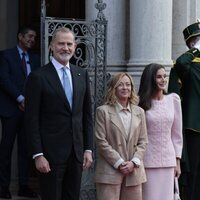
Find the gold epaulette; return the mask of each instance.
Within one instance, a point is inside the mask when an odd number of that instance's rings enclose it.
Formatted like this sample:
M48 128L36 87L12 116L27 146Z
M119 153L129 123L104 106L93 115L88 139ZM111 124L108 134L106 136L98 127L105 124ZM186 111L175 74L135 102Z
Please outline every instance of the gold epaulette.
M200 58L199 57L196 57L191 61L194 62L200 63Z

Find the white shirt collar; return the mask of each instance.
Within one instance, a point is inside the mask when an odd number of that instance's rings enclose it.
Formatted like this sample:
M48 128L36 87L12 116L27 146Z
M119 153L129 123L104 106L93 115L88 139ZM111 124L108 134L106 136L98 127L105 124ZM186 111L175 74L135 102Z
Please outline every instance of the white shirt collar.
M118 111L122 111L126 110L130 112L131 112L130 106L129 102L127 108L125 108L118 102L116 102L116 107Z
M22 50L18 45L17 47L18 51L21 57L23 52L26 53L27 56L27 52Z
M60 63L54 58L52 58L51 62L53 63L54 67L58 70L64 67L66 67L70 69L69 62L68 62L66 66L65 66Z

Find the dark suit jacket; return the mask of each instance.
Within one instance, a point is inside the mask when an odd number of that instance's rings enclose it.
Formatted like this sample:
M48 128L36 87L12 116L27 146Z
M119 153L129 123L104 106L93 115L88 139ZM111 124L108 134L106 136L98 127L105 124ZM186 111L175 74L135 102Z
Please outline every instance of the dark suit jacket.
M74 148L77 159L82 163L83 157L83 150L89 149L93 149L92 122L91 99L88 75L86 70L70 64L73 86L73 107L71 112L71 110L63 89L62 85L55 69L52 63L50 63L35 71L29 75L26 88L25 117L26 130L29 135L29 142L32 155L39 153L43 153L50 163L51 164L61 164L66 162L73 146Z
M23 92L26 78L24 73L20 56L17 47L13 47L15 48L8 49L1 52L0 57L0 116L8 117L12 116L18 112L19 112L18 106L18 102L16 100L19 95L23 95ZM40 67L40 59L38 55L33 54L29 53L30 64L31 66L31 70L33 70L39 67Z

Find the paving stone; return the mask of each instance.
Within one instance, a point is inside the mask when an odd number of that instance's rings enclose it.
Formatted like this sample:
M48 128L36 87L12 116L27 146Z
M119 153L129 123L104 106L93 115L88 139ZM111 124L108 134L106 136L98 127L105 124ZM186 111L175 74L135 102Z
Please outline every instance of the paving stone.
M36 198L28 198L24 197L12 196L12 200L41 200L41 198L40 197ZM6 200L8 199L0 198L0 200Z

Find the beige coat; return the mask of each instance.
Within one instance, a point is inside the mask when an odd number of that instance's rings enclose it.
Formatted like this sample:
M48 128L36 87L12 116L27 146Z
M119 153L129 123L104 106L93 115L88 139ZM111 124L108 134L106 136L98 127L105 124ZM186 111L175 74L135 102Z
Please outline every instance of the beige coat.
M118 169L114 168L114 164L121 158L125 161L129 161L136 157L140 159L141 163L140 168L135 168L134 172L126 176L126 186L134 186L142 183L146 181L146 177L142 160L146 148L147 140L147 134L145 116L144 111L140 107L131 105L132 117L131 122L131 126L129 135L126 134L125 129L119 116L116 110L115 106L104 105L97 108L96 115L96 123L95 130L97 149L97 161L95 175L95 182L100 183L114 184L118 184L122 183L124 176Z

